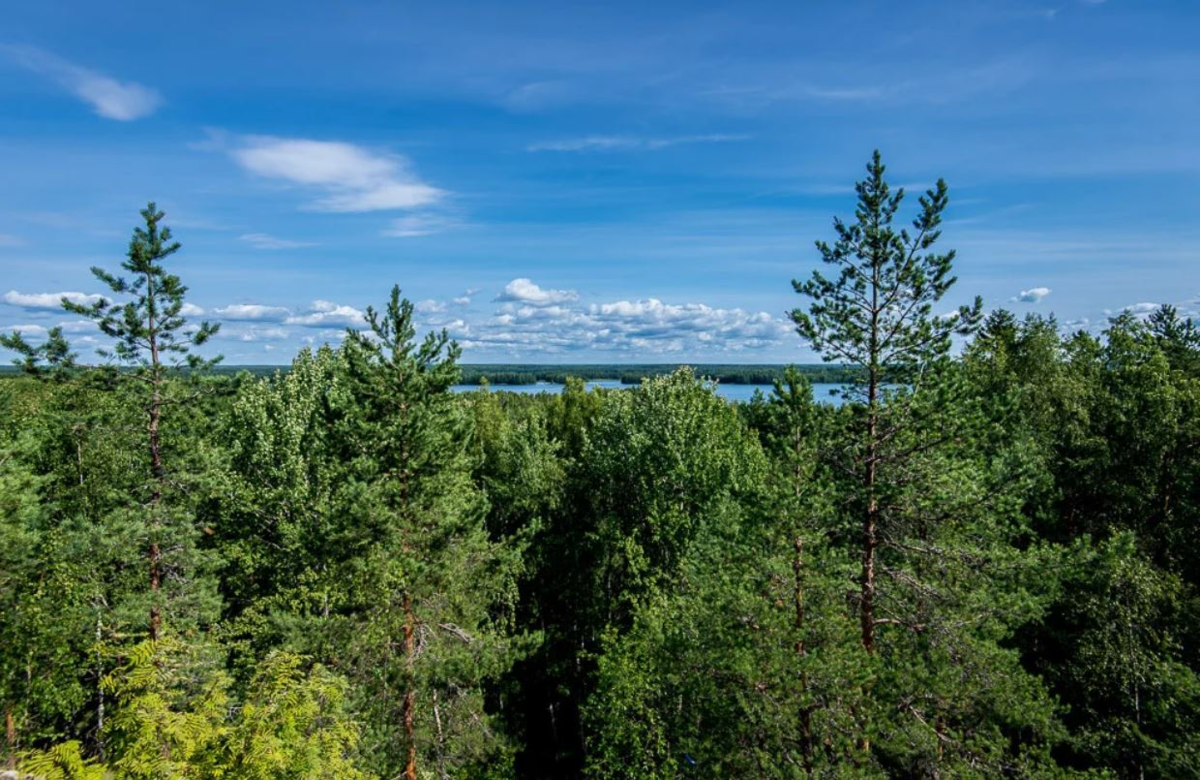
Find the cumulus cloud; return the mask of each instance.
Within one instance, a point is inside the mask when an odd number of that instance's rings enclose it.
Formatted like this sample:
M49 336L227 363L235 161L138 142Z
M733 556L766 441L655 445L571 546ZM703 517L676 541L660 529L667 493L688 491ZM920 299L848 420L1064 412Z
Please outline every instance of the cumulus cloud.
M0 332L10 333L15 332L25 336L38 338L46 336L48 332L47 328L34 324L19 324L0 329Z
M452 303L457 306L470 306L475 295L479 292L479 288L469 288L460 295L452 299Z
M425 314L436 313L444 313L448 308L446 303L432 299L427 299L418 302L413 306L416 312Z
M345 327L356 328L366 326L364 312L347 305L339 305L325 300L316 300L311 305L309 311L303 314L290 316L284 320L285 324L309 327Z
M284 239L263 233L250 233L239 236L239 240L244 242L257 249L270 250L295 249L314 246L314 243Z
M312 209L331 212L362 212L411 209L427 206L440 200L446 193L421 181L410 169L410 163L405 157L390 153L375 152L350 143L265 136L247 136L239 139L228 152L237 163L253 174L324 192L323 196L308 204Z
M97 330L96 324L90 320L76 320L72 321L67 321L58 323L58 327L62 328L65 333L89 333Z
M714 143L741 141L750 138L745 135L717 134L651 138L647 137L613 136L594 135L577 138L533 143L527 146L526 150L532 152L548 151L559 152L592 151L652 151L683 144Z
M1149 302L1140 302L1124 307L1122 311L1131 313L1135 315L1147 315L1155 311L1160 308L1160 304Z
M579 296L577 292L569 290L542 289L528 278L518 278L509 282L494 300L502 302L524 303L533 306L545 306L570 302L577 300Z
M204 309L192 303L184 303L180 310L180 314L186 317L202 316L205 312Z
M669 303L653 298L638 300L623 300L582 306L571 300L556 302L505 302L490 320L457 336L465 348L499 350L515 354L558 353L581 351L628 354L733 353L777 346L792 334L790 324L765 312L752 312L737 308L723 309L700 303Z
M289 315L290 311L285 307L273 306L258 304L232 304L227 306L214 309L213 314L225 320L238 321L281 321Z
M217 336L224 339L242 342L279 341L286 340L290 334L287 329L277 326L265 326L249 325L246 326L222 327Z
M62 302L64 298L78 305L90 306L103 299L100 295L69 291L50 293L21 293L11 289L2 297L5 303L27 309L51 309L58 310L62 308Z
M1011 299L1013 302L1037 303L1051 293L1051 289L1044 287L1035 287L1028 290L1023 290L1016 296Z
M152 114L162 102L162 98L155 90L134 82L123 82L93 70L79 66L49 52L30 46L0 45L0 51L20 66L49 78L91 106L96 114L106 118L121 121L132 121Z

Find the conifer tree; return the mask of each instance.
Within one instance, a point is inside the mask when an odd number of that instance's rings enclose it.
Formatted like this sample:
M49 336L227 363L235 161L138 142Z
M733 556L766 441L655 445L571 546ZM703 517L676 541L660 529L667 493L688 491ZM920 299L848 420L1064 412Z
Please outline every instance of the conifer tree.
M816 242L823 261L837 274L830 278L815 270L809 280L792 282L796 292L812 300L807 311L796 309L791 314L798 332L824 359L858 369L850 399L863 405L863 424L857 438L852 467L861 486L861 567L859 604L862 646L871 654L875 645L876 553L879 543L879 468L904 455L885 451L905 422L901 414L885 419L884 406L887 382L919 386L926 374L949 354L952 336L972 333L981 318L982 304L980 298L949 316L935 314L934 307L957 280L951 274L955 253L934 251L948 199L948 189L943 179L918 200L922 209L912 223L913 232L893 225L905 195L902 187L893 193L884 177L886 169L877 150L867 166L867 178L855 184L858 197L854 223L848 224L835 217L836 243Z
M71 352L70 346L65 337L61 326L56 326L49 329L46 340L36 346L29 343L18 330L8 334L0 334L0 347L16 352L18 356L13 362L28 374L41 377L49 375L57 379L65 379L75 367L76 353Z
M164 407L173 401L167 397L168 374L184 365L194 370L213 364L192 352L216 333L220 326L206 322L189 329L183 311L187 289L177 276L168 272L163 262L182 247L172 236L170 229L160 224L166 215L152 202L140 212L145 225L134 229L125 261L120 265L129 277L113 274L94 266L92 274L123 302L100 299L90 306L63 299L62 304L67 311L89 318L115 343L111 349L98 350L102 357L115 359L126 371L115 375L133 386L135 399L144 410L149 479L147 501L147 559L150 599L148 628L150 639L156 639L160 633L162 604L159 594L164 573L163 548L167 522L161 502L168 487L168 470L164 463L161 425Z
M490 763L502 768L509 748L493 727L485 700L488 682L507 671L523 644L512 637L511 622L520 549L488 538L484 495L473 483L469 407L449 391L459 376L457 347L443 331L416 342L412 306L396 288L383 312L368 308L366 331L349 331L341 349L301 355L288 376L249 385L235 404L232 491L218 545L228 561L226 591L250 646L280 642L339 667L353 684L349 698L364 728L360 749L366 762L385 776L414 778L430 769L451 777Z

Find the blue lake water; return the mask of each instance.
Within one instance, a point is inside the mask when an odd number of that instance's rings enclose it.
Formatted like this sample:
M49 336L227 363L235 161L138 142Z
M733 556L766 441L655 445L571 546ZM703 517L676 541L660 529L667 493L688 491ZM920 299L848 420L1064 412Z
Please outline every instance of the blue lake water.
M765 395L769 395L773 389L770 385L756 384L717 384L717 394L729 400L742 402L750 400L756 391L760 391ZM558 383L541 382L533 384L510 385L506 384L489 384L490 390L529 394L548 393L560 393L565 385ZM814 383L812 387L815 400L840 406L842 402L841 396L835 393L845 385L828 383ZM588 388L618 389L635 387L635 385L625 385L617 380L594 380L586 383ZM476 385L457 385L452 388L455 392L470 392L480 388Z

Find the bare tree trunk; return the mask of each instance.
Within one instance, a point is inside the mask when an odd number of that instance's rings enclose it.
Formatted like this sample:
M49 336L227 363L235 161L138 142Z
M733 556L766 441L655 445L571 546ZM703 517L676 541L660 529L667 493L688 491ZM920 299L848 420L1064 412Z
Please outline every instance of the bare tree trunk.
M403 776L407 780L417 780L417 771L416 767L417 757L415 738L414 708L415 702L415 691L410 680L410 688L405 694L403 702L403 716L406 742L407 746L407 761ZM415 620L412 608L411 595L406 593L403 602L405 620L404 631L404 645L407 662L411 671L414 658L415 648Z
M448 780L449 776L446 771L445 766L445 741L438 703L438 697L436 689L432 695L433 712L437 731L438 743L438 753L439 777L443 780Z

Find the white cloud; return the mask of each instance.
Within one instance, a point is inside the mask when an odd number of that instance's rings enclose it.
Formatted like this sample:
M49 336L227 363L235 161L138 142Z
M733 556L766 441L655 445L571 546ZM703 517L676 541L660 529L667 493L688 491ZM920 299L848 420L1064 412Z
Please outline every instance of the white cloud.
M70 291L51 293L21 293L11 289L3 297L4 303L28 309L61 309L64 298L78 305L90 306L103 299L100 295Z
M219 338L244 342L277 341L286 340L290 334L286 328L274 326L263 327L252 325L228 328L224 327L217 334Z
M446 303L431 299L427 299L418 302L413 306L416 312L425 314L432 313L444 313L448 308Z
M778 346L792 336L792 324L764 312L751 312L740 309L722 309L699 303L672 304L651 298L642 300L622 300L585 306L569 301L555 303L506 301L489 321L455 334L465 348L506 352L517 356L587 351L619 354L734 353Z
M383 236L405 238L425 236L446 231L455 228L460 227L462 223L457 219L448 216L435 214L413 214L391 220L390 227L381 232Z
M400 155L373 152L350 143L264 136L248 136L240 139L230 153L243 168L257 175L323 191L326 195L311 203L310 207L316 210L334 212L360 212L411 209L427 206L441 199L446 193L423 182L410 171L408 160Z
M214 309L213 314L225 320L238 321L279 321L285 319L291 312L284 307L255 304L232 304L227 306Z
M25 325L15 325L0 329L0 332L10 333L16 332L24 336L41 337L45 336L48 332L46 328L42 326L34 324L27 324Z
M285 324L312 327L335 327L339 326L357 328L365 326L366 322L363 312L348 305L339 305L325 300L317 300L312 303L308 312L301 315L288 316L285 320Z
M577 292L570 290L563 290L543 289L527 278L518 278L509 282L494 300L505 302L523 303L535 306L544 306L575 301L579 296Z
M1046 287L1035 287L1028 290L1023 290L1016 296L1011 299L1013 302L1037 303L1051 293L1050 289Z
M90 320L75 320L73 321L66 321L58 323L58 327L62 328L65 333L87 333L94 332L97 328L96 324Z
M3 45L0 50L18 64L34 72L47 76L91 106L97 115L110 119L121 121L135 120L152 114L162 102L162 98L155 90L134 82L123 82L95 71L76 65L53 54L34 47L26 46Z
M619 136L601 136L597 135L554 141L539 142L528 145L526 149L531 152L548 151L566 152L579 151L621 151L656 150L683 144L732 142L745 140L750 136L725 134L708 134L659 138Z
M204 309L192 303L184 303L181 308L180 314L186 317L200 316L206 313Z
M313 243L283 239L263 233L250 233L239 236L239 239L257 249L270 250L293 249L315 246Z
M453 298L452 303L458 306L469 306L472 302L473 297L480 291L479 288L468 288L459 296Z
M1124 307L1122 311L1131 313L1135 315L1147 315L1155 311L1160 308L1160 304L1149 302L1140 302Z

